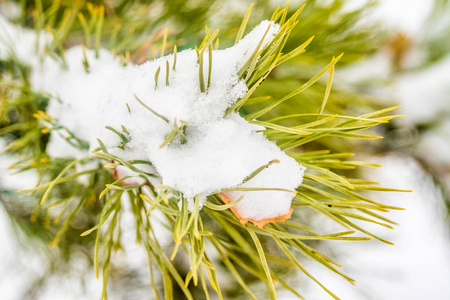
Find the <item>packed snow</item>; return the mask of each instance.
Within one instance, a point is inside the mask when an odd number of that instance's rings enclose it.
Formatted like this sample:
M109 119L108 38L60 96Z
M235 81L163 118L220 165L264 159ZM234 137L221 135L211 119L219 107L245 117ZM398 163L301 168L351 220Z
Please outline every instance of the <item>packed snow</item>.
M196 50L190 49L178 53L175 68L173 54L138 65L129 64L125 66L110 52L101 50L97 59L93 50L85 50L81 47L69 48L65 54L66 68L50 58L45 59L42 67L34 68L32 75L33 90L49 93L53 97L47 110L50 116L69 129L76 137L89 143L91 151L99 146L96 138L102 139L110 153L126 160L146 160L152 163L163 183L180 191L188 200L192 210L194 197L199 195L202 206L207 195L240 186L253 171L275 159L280 161L270 166L242 186L249 188L284 189L289 191L270 190L260 191L229 192L232 201L243 198L235 207L241 217L258 221L288 214L295 189L301 184L305 168L287 155L261 133L263 127L252 125L235 112L224 117L226 109L247 93L247 85L237 74L263 38L262 48L268 44L278 32L280 25L264 20L237 44L231 48L213 51L211 82L205 93L201 91L199 85L199 65ZM46 151L53 157L81 157L89 155L88 151L76 149L60 137L60 133L53 131ZM178 136L165 146L161 147L173 127L188 124L185 130L186 142L182 143ZM122 124L130 134L123 133L129 141L122 150L118 147L121 143L119 136L104 127L109 126L121 131ZM207 50L203 53L205 87L208 80L209 59ZM89 66L87 72L83 63L85 53ZM167 61L169 65L168 86L166 82ZM160 73L155 87L155 76L159 67ZM150 111L146 106L164 117L162 118Z

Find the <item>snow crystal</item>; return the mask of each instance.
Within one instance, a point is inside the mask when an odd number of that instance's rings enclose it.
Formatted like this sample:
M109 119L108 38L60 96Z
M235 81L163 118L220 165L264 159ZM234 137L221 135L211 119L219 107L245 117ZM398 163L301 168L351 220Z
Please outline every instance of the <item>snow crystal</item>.
M48 109L49 115L58 120L79 138L89 143L91 151L98 146L97 137L104 142L110 153L127 160L136 159L148 160L152 163L163 184L177 188L192 203L193 197L200 196L202 205L209 194L239 186L249 174L276 158L281 162L270 166L241 186L256 188L271 188L295 190L302 181L304 169L292 158L288 156L259 132L262 128L251 124L234 112L224 118L225 110L248 91L244 81L239 79L238 72L252 54L267 31L262 46L267 45L277 33L280 27L272 22L264 21L236 45L227 49L213 51L211 83L206 92L201 92L199 86L199 67L196 51L191 49L178 52L175 70L172 69L174 60L173 54L137 66L132 64L124 66L109 52L101 50L98 59L92 50L85 50L89 68L87 73L82 63L84 55L81 47L70 48L65 54L67 68L62 68L55 60L47 59L43 62L42 72L36 70L32 75L32 85L35 90L48 92L62 101L51 100ZM242 217L257 220L287 215L294 193L283 191L267 190L263 191L227 192L231 199L235 200L244 195L236 208ZM52 132L47 151L52 156L88 156L88 151L78 150L76 154L61 138L58 133ZM166 137L176 124L188 124L185 131L186 143L181 143L179 136L161 149ZM104 127L110 126L120 131L122 124L127 129L129 142L123 150L117 147L121 142L118 136ZM207 81L209 65L208 52L204 51L204 62L205 86ZM157 113L167 118L167 122L144 107L136 97ZM159 67L160 74L155 88L155 73ZM166 65L169 61L168 85L166 85ZM129 174L120 169L121 176Z

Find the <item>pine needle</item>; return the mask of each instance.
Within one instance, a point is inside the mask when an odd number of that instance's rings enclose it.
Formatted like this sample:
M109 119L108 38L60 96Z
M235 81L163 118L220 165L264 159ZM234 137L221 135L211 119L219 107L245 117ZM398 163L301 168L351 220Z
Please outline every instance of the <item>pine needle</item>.
M248 9L241 24L236 37L234 44L237 44L242 38L246 27L250 16L253 5L253 2Z

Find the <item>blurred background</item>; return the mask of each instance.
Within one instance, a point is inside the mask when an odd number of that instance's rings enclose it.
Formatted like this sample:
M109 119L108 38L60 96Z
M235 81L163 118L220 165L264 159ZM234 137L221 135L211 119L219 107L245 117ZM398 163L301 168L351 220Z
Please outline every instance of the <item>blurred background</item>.
M383 0L375 1L353 0L291 1L292 10L307 4L286 48L291 50L314 34L314 39L305 53L290 63L275 70L257 93L261 96L285 95L313 75L333 57L344 51L344 56L337 65L331 94L325 112L355 115L375 109L400 105L397 113L405 116L375 130L385 138L381 140L352 143L334 139L324 139L312 147L325 147L339 151L357 153L357 157L384 166L363 170L364 177L389 187L414 190L414 193L373 193L372 199L406 208L406 211L391 212L389 218L400 224L390 231L374 227L369 229L395 244L391 246L374 240L369 242L328 242L316 246L344 265L343 272L358 281L356 287L317 264L310 262L310 271L341 299L450 299L450 237L449 233L450 177L450 2L445 0ZM77 223L59 248L49 249L48 244L55 233L45 225L45 218L34 223L30 222L34 207L17 190L32 186L37 180L36 174L29 172L14 175L7 167L17 160L13 155L0 155L0 299L97 299L101 289L101 282L96 280L92 267L92 257L85 246L93 241L77 238ZM241 21L252 1L237 0L215 1L183 1L105 0L92 2L105 5L108 18L122 21L123 39L132 26L136 32L126 45L133 55L151 37L161 32L160 28L169 28L169 40L175 41L180 48L191 48L203 39L205 25L213 29L220 28L220 49L232 45ZM147 299L151 297L145 251L136 246L131 235L127 249L117 255L111 280L110 299ZM284 114L289 111L318 111L326 83L325 79L272 112L272 116ZM35 1L0 1L0 14L13 22L27 19ZM277 6L286 6L285 1L255 1L248 29L270 16ZM298 289L306 299L328 299L328 295L301 273L290 280L298 283ZM79 44L81 29L75 26L69 44ZM315 227L326 228L328 220L315 218L310 221ZM230 286L227 299L245 299ZM0 126L0 149L7 146L9 137L2 134ZM60 1L67 7L78 1ZM263 99L255 107L267 104L271 100ZM292 299L289 294L280 294L280 299ZM52 1L43 1L44 8L52 5ZM135 55L134 61L139 63L140 57Z

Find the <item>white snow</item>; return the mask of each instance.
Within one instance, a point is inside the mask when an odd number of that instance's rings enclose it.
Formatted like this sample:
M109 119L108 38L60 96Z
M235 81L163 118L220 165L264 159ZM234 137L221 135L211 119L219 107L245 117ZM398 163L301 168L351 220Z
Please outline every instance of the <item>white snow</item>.
M76 251L67 265L61 265L60 270L67 270L64 274L57 272L53 274L49 271L54 257L60 255L58 248L49 249L47 245L34 240L30 243L30 237L26 236L10 218L8 214L0 201L0 238L2 242L0 249L0 289L3 300L22 299L38 278L49 272L47 279L38 290L39 299L85 299L91 295L101 295L102 285L102 280L96 280L92 267L82 255ZM130 202L126 195L122 201L123 213L121 223L122 231L121 240L124 250L114 254L114 267L133 273L142 280L148 280L148 269L141 266L147 266L147 255L144 249L136 243L136 223L130 207ZM22 195L14 192L29 186L35 186L38 182L38 173L34 170L13 174L16 171L7 168L18 160L17 155L8 155L2 154L0 158L0 189L7 190L11 193L11 201L25 202L19 199ZM159 211L154 211L150 216L157 240L162 247L166 247L173 239L163 225L164 219ZM121 294L131 293L129 289L118 290L120 286L111 294L110 299L118 299L129 298ZM137 288L132 290L142 298L149 293L150 289ZM127 184L142 184L141 177L125 179ZM31 210L38 201L38 199L27 200L27 209ZM4 139L0 137L0 151L8 144ZM147 172L151 170L148 165L136 165ZM51 211L52 218L56 215ZM159 275L155 272L157 280Z
M443 119L442 123L441 123L432 130L427 131L422 134L420 142L418 145L418 153L423 157L427 157L427 162L431 164L436 170L444 169L450 165L450 119L446 118L448 119Z
M402 110L408 117L401 121L409 124L434 121L433 120L441 115L450 114L450 81L448 74L450 67L450 54L447 57L437 63L426 68L408 73L398 78L396 94L397 98L401 100L402 104Z
M434 0L425 1L421 0L378 0L373 8L369 9L364 18L360 20L361 25L381 23L383 27L392 32L399 31L414 35L423 33L423 24L433 7ZM361 7L371 1L363 0L347 0L344 4L344 10L351 11Z
M130 64L125 67L106 50L101 50L97 60L93 50L85 50L90 72L88 74L83 65L83 49L79 47L69 48L65 55L67 69L62 68L55 60L45 59L42 68L36 68L32 75L33 90L47 92L62 101L51 100L47 112L61 124L65 126L79 138L89 143L91 151L98 146L97 137L104 142L110 153L127 160L138 159L151 161L163 183L179 190L190 201L192 209L193 198L198 195L202 206L207 195L229 188L238 187L254 170L277 158L281 163L271 165L243 186L247 187L295 190L302 181L304 168L258 132L264 128L250 124L234 112L224 118L225 110L248 91L244 81L239 79L237 72L244 65L266 33L262 47L268 44L278 32L280 25L264 20L236 45L228 49L212 51L212 63L211 84L206 93L199 90L199 67L196 51L190 48L177 54L176 69L172 70L174 59L173 54L137 66ZM294 193L282 191L248 191L236 206L242 217L257 220L287 215ZM58 132L52 132L47 151L51 157L73 156L78 157L89 155L88 151L76 149L63 140ZM188 124L186 131L186 143L182 144L178 136L166 147L160 147L174 125L184 123ZM124 150L117 147L121 142L118 136L104 127L108 125L122 132L121 125L125 126L130 135L124 134L129 140ZM204 81L207 86L209 64L208 51L204 51ZM136 100L135 95L149 107L169 120L165 121L148 110ZM166 85L166 61L169 61L169 86ZM230 192L231 200L237 200L242 193ZM161 67L157 87L155 88L155 72Z
M38 37L35 30L33 30L14 25L3 16L0 13L0 58L7 58L9 57L14 58L33 66L37 66L38 60L41 56L43 52L43 48L51 41L51 37L49 33L41 31Z
M423 168L411 158L393 154L382 157L371 157L367 160L386 166L369 171L366 179L380 181L382 185L404 189L413 189L414 193L374 192L370 198L391 205L403 207L406 211L391 211L386 217L398 223L394 230L388 231L383 227L365 222L357 222L365 229L394 243L394 247L375 240L365 242L334 241L327 243L327 248L331 249L339 264L344 265L342 272L356 280L356 287L337 275L331 276L329 270L316 263L307 266L310 272L329 289L342 299L434 299L439 300L450 299L450 248L448 224L443 194ZM325 299L328 295L319 287L311 283L306 290L302 290L302 295L307 299ZM316 227L325 230L328 221L315 217ZM295 299L292 297L283 297L283 299ZM303 276L298 280L302 280L307 276Z
M38 182L38 174L33 170L31 170L17 174L13 174L17 171L16 170L7 168L18 161L18 157L14 155L1 154L0 157L0 189L15 191L23 189L27 186L35 186ZM6 141L2 138L0 138L0 152L4 149L6 145Z

